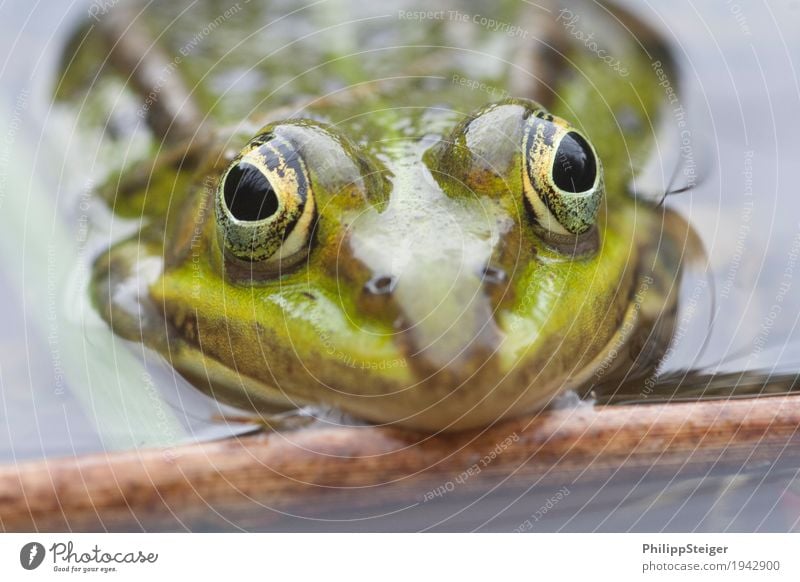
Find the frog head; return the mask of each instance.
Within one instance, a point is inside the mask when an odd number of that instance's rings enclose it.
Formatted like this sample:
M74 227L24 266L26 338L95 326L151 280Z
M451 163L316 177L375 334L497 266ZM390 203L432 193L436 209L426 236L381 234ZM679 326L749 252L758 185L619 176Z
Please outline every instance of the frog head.
M621 280L630 279L630 227L620 211L612 221L605 209L603 167L587 136L534 102L510 98L465 115L427 107L401 128L378 113L347 123L330 124L306 119L275 122L259 130L231 160L210 165L184 211L172 214L165 238L176 243L165 252L164 272L149 288L173 329L173 362L189 376L205 376L218 393L250 406L322 404L333 406L376 423L393 423L424 430L468 428L543 406L591 372L613 337L629 303L617 290Z

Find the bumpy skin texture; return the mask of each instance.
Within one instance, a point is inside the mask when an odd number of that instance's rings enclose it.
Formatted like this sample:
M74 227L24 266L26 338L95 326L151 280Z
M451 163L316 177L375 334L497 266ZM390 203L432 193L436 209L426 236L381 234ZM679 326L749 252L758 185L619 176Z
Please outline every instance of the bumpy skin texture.
M148 217L143 231L111 248L95 264L94 300L119 334L144 342L166 355L179 370L218 397L259 410L310 404L332 405L364 419L429 431L471 428L547 405L562 390L584 386L612 349L622 350L629 337L620 330L637 323L631 300L648 267L675 273L674 253L653 254L665 215L628 197L624 189L636 162L628 154L646 149L648 120L657 107L657 87L640 47L631 39L618 45L631 77L620 81L603 63L577 46L568 48L569 66L581 72L549 80L556 95L550 110L525 98L508 98L486 104L487 95L450 80L466 74L456 51L408 48L391 62L426 54L439 79L416 75L375 83L366 90L353 78L355 89L284 114L268 114L271 124L215 131L201 141L167 152L116 179L119 211ZM313 203L313 217L306 225L308 245L291 260L270 261L278 239L264 231L265 247L254 246L240 235L233 258L225 242L235 231L220 198L221 179L232 164L251 153L253 135L277 136L296 164L285 191L297 192L299 174L305 181L305 204ZM542 122L550 123L556 135L578 130L597 150L597 181L589 194L566 199L548 187L557 140L544 140ZM146 259L160 264L134 309L112 292L141 274ZM343 62L312 70L320 88L331 78L355 74ZM359 72L379 79L385 62L377 58ZM599 28L619 26L601 12L587 7ZM546 207L563 232L545 221L536 200ZM622 110L633 127L621 132L617 118ZM509 82L514 67L485 83ZM147 196L142 195L141 174L149 174ZM193 160L175 168L174 159ZM169 204L145 202L168 197ZM650 302L661 291L651 286ZM496 60L477 53L471 59ZM670 240L660 242L670 252Z

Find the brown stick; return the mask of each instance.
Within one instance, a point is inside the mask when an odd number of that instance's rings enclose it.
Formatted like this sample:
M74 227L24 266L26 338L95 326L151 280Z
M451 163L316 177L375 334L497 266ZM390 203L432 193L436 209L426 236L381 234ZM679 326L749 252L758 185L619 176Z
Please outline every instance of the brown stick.
M0 522L4 530L92 530L278 528L288 523L284 512L310 517L363 515L427 503L437 487L454 482L450 500L483 491L500 482L509 491L568 483L580 476L583 482L602 480L612 474L701 475L712 466L734 472L800 453L787 445L797 442L800 423L800 395L746 400L658 405L582 408L549 412L496 425L482 432L431 437L385 428L311 428L283 434L273 433L164 450L150 450L28 463L0 469ZM456 477L476 466L481 470L458 481Z
M117 6L99 25L99 29L109 50L111 63L141 97L144 101L149 124L158 138L171 143L196 138L201 132L200 126L202 118L194 95L185 84L177 67L177 62L169 58L147 32L132 6Z

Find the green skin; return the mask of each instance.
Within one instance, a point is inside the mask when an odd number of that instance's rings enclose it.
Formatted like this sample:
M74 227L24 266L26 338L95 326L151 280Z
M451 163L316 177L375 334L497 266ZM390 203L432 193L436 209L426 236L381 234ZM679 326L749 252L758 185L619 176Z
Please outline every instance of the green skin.
M625 359L618 355L642 347L636 338L653 336L651 322L673 307L680 241L687 229L670 213L629 197L626 186L652 139L650 124L661 97L649 60L632 41L617 46L631 76L623 80L594 55L575 44L568 53L577 74L558 75L549 81L558 96L548 109L574 124L593 145L604 168L605 191L593 229L579 236L551 236L538 223L525 199L523 145L526 119L540 106L526 99L505 99L487 105L487 94L450 81L463 71L434 64L442 80L424 84L415 79L378 83L370 89L309 105L288 121L273 113L266 128L292 144L306 167L318 214L304 254L274 273L226 256L215 211L220 179L236 153L253 137L253 131L214 129L188 146L181 144L114 177L103 192L113 192L117 214L147 217L140 232L103 253L95 263L93 298L116 332L158 350L199 387L222 399L264 413L306 405L329 405L377 424L389 423L426 431L470 429L543 407L566 389L583 389ZM384 277L394 280L390 293L371 292L369 286ZM620 130L619 117L622 110L634 129Z

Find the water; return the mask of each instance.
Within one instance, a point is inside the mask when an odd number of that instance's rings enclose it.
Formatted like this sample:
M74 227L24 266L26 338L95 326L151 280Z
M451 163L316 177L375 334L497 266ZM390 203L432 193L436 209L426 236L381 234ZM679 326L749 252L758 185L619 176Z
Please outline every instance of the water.
M800 272L800 222L797 218L800 203L792 193L797 179L794 160L798 159L800 120L795 114L800 96L795 60L800 51L799 29L800 9L796 3L778 2L765 6L752 3L725 2L678 5L655 13L675 42L685 66L683 105L689 115L693 154L701 175L700 187L671 198L669 203L687 217L701 235L711 266L708 275L685 295L698 300L693 317L683 314L686 323L682 338L673 345L675 350L665 367L670 368L690 367L730 371L761 369L772 371L798 371L800 360L800 296L797 292ZM707 344L703 350L697 349L701 339Z
M243 429L213 420L214 415L231 412L190 388L154 355L116 341L83 298L85 276L94 248L85 224L102 222L103 207L87 199L92 174L80 162L95 156L97 144L78 140L50 100L63 43L89 8L89 2L27 2L16 0L0 6L0 54L6 55L0 67L0 271L0 461L7 462L220 437ZM630 3L632 10L657 26L672 41L683 63L679 108L667 122L674 130L685 113L690 147L680 150L684 134L671 143L673 160L683 159L685 178L696 171L698 185L667 200L696 227L706 251L709 267L700 266L684 283L678 333L662 370L797 372L800 368L800 202L795 194L800 153L800 83L795 62L800 52L800 3L790 1L759 3L733 2ZM597 489L573 482L570 495L536 524L535 530L584 530L796 529L794 494L786 490L794 478L794 467L777 464L733 481L714 476L693 481L652 479L634 483L614 478ZM517 500L498 490L467 511L442 503L425 515L408 511L403 519L371 523L377 529L515 529L554 493L536 490Z
M3 217L0 238L3 324L0 328L0 381L2 385L2 431L0 457L5 462L150 445L168 445L199 438L219 437L243 430L241 426L227 426L213 418L229 411L191 388L152 353L140 358L113 337L86 300L86 281L91 258L98 249L90 231L105 210L87 195L92 185L92 168L86 166L86 148L93 146L84 140L65 147L75 137L51 101L63 45L79 20L86 17L87 3L11 2L0 7L6 29L2 42L6 58L0 70L0 104L6 124L2 132L0 211Z

